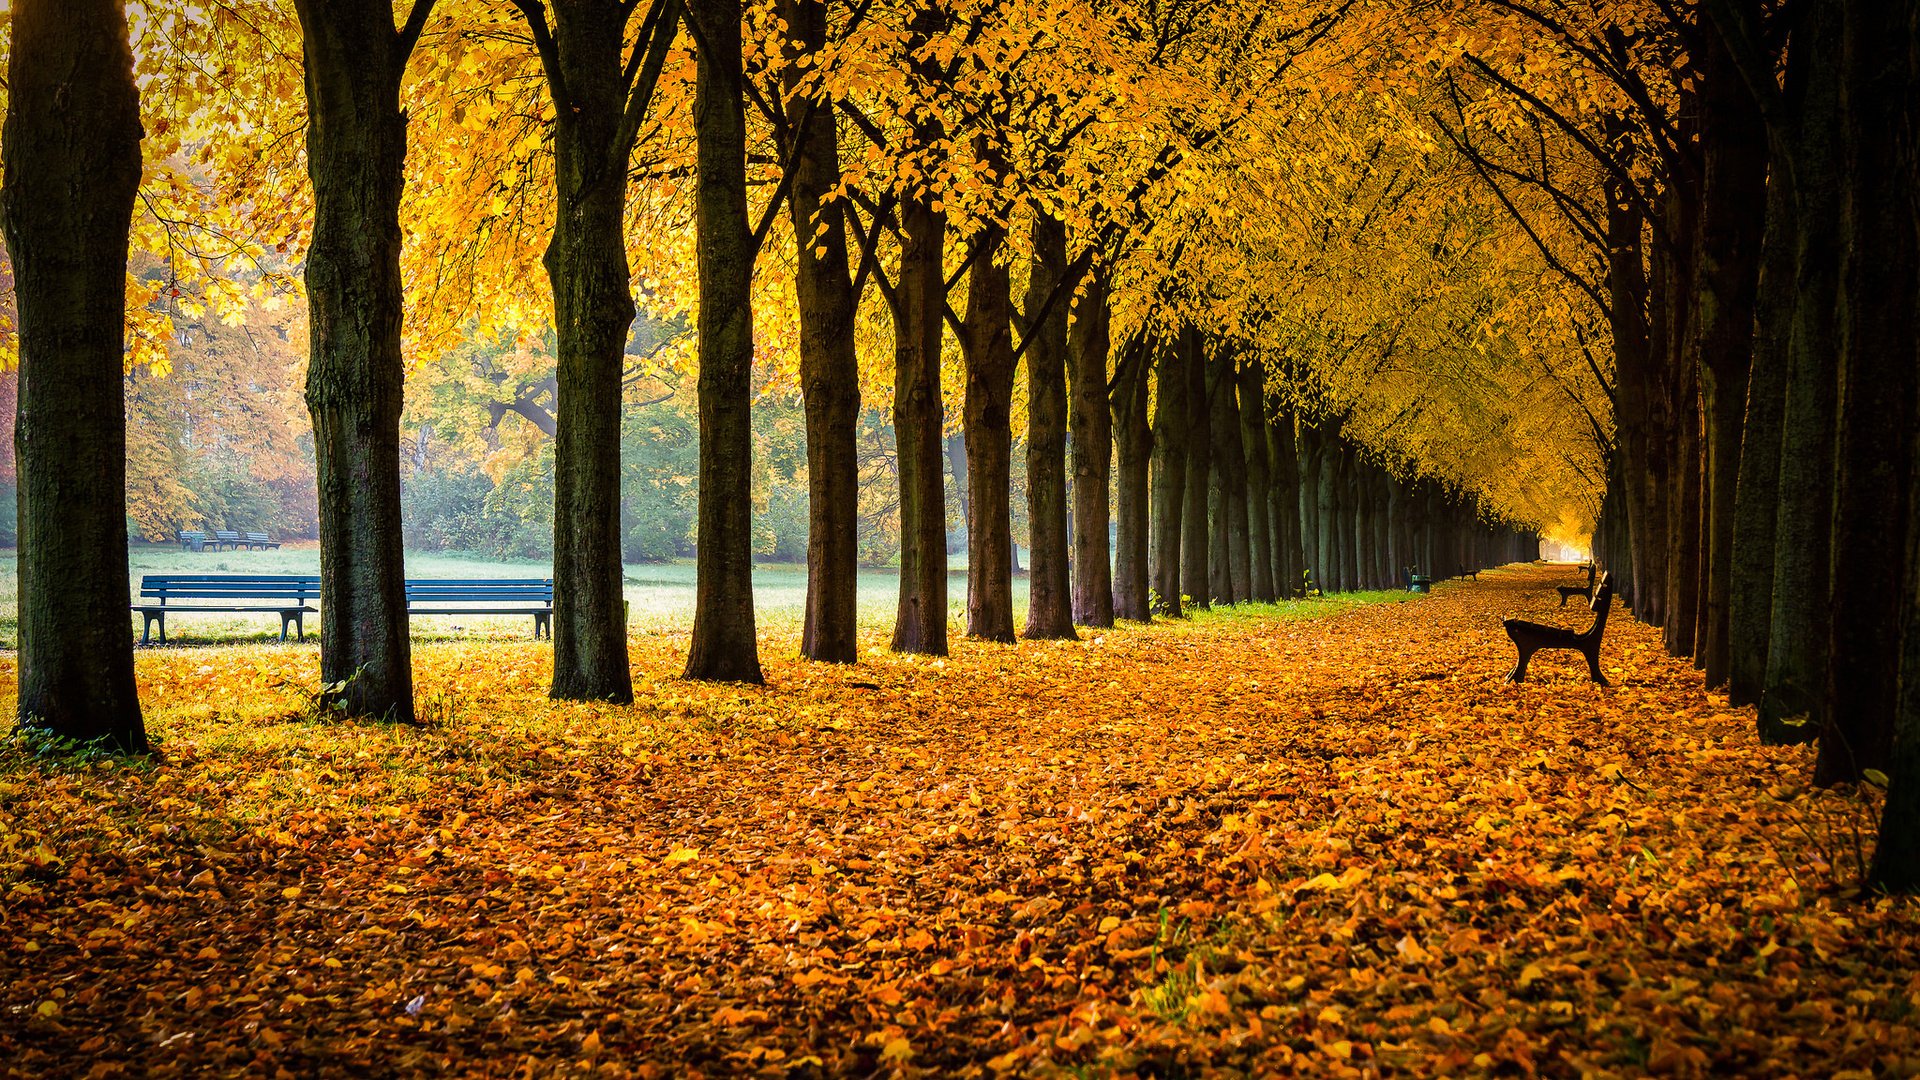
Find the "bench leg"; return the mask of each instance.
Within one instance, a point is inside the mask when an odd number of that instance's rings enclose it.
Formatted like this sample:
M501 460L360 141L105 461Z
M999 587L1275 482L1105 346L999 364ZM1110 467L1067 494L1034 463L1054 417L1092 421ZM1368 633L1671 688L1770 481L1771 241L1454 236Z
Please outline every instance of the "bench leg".
M1598 661L1598 642L1583 651L1589 667L1589 671L1593 682L1604 687L1610 685L1602 673Z
M1515 665L1506 678L1506 682L1515 684L1525 681L1528 665L1534 650L1516 644L1518 655Z
M533 617L534 621L534 635L537 640L541 638L544 630L546 638L551 640L551 613L535 613Z
M153 616L157 624L159 635L159 644L163 645L167 645L167 639L164 620L165 612L158 612Z

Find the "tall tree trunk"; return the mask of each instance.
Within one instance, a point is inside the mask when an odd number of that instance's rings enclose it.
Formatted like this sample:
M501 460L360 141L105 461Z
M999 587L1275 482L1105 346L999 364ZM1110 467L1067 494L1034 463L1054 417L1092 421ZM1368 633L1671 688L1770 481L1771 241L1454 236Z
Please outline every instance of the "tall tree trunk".
M1906 522L1912 493L1911 404L1917 387L1915 297L1920 291L1920 256L1912 232L1916 177L1903 139L1915 38L1907 8L1887 0L1858 0L1848 5L1843 55L1842 112L1844 123L1843 233L1846 242L1839 309L1840 357L1832 550L1831 642L1826 689L1827 709L1813 778L1819 786L1857 781L1864 770L1889 768L1898 685L1906 543L1894 522Z
M1073 608L1076 621L1087 626L1105 627L1113 625L1112 567L1109 540L1109 484L1113 447L1107 385L1110 344L1109 270L1097 266L1087 277L1084 290L1074 305L1070 353L1070 415L1073 488Z
M388 0L300 1L306 83L308 171L314 187L314 230L304 269L309 302L310 352L306 397L314 428L321 555L321 674L326 698L352 713L410 723L414 717L401 533L399 424L404 368L401 352L403 300L399 206L404 183L406 117L399 104L399 87L418 24L396 32ZM415 17L425 20L424 0L415 4Z
M1151 618L1149 560L1149 469L1153 447L1153 433L1148 410L1153 361L1161 343L1138 334L1122 350L1116 365L1110 402L1115 447L1116 537L1112 591L1113 613L1117 617L1148 622Z
M697 139L696 225L699 290L698 328L699 496L697 521L696 610L686 676L693 679L761 683L751 579L751 376L753 349L751 290L753 243L747 216L741 22L741 0L687 0L686 16L700 30L694 115Z
M1320 530L1320 487L1321 459L1324 441L1319 429L1301 417L1296 440L1296 472L1299 503L1297 517L1300 522L1303 573L1310 578L1307 591L1328 592L1326 574L1325 551Z
M1246 463L1245 501L1248 509L1249 547L1249 597L1255 601L1271 603L1278 599L1274 577L1274 540L1270 507L1270 479L1267 440L1269 421L1265 389L1265 371L1261 364L1250 357L1241 366L1239 392L1239 413L1241 437Z
M1757 317L1736 490L1729 604L1728 698L1733 706L1757 704L1764 689L1772 595L1776 513L1778 504L1781 442L1792 313L1795 304L1793 195L1787 169L1777 158L1770 169L1762 263L1756 306Z
M1071 594L1066 482L1068 306L1057 302L1040 317L1044 305L1068 270L1064 223L1037 210L1031 225L1032 258L1025 301L1031 343L1025 347L1029 385L1028 410L1027 483L1030 533L1029 612L1024 638L1075 640Z
M1704 608L1700 655L1709 688L1726 684L1730 659L1730 609L1739 454L1752 360L1756 294L1765 221L1767 160L1766 133L1759 111L1718 34L1707 33L1702 106L1703 188L1697 235L1691 347L1699 375L1705 434L1703 450Z
M1209 497L1212 451L1211 412L1205 343L1200 331L1191 324L1183 326L1179 343L1187 381L1186 408L1187 452L1181 549L1180 585L1188 604L1203 609L1211 607Z
M1893 752L1887 772L1891 778L1869 881L1894 891L1920 892L1920 498L1914 498L1915 475L1909 474L1906 567L1901 614L1904 627L1899 696L1895 703ZM1894 43L1900 39L1898 19L1905 7L1907 54L1904 65L1891 56L1882 61L1894 70L1904 69L1904 119L1893 133L1895 151L1904 156L1894 162L1892 176L1920 176L1920 46L1920 15L1898 2L1882 2L1858 16L1863 22L1849 35L1863 46L1878 37ZM1905 243L1909 245L1908 258L1920 247L1920 203L1909 186ZM1906 420L1909 463L1920 460L1920 395L1916 395ZM1908 314L1920 309L1920 286L1903 301ZM1906 353L1908 364L1920 367L1920 358L1910 337ZM1875 58L1855 54L1856 65Z
M15 445L18 476L18 718L20 726L138 754L149 748L136 688L127 602L126 445L123 366L128 233L142 169L139 103L124 11L120 0L17 0L12 20L0 211L12 264L19 337L19 372Z
M1271 529L1275 550L1275 580L1277 596L1282 600L1300 597L1303 577L1303 560L1300 535L1297 449L1293 417L1290 411L1277 410L1269 414L1267 429L1270 484Z
M1011 405L1016 366L1012 348L1009 270L998 259L1004 236L998 226L988 226L973 242L981 247L973 256L969 274L968 303L962 327L967 378L963 416L968 564L967 633L973 637L1002 642L1016 641L1012 601L1011 472Z
M1759 707L1759 733L1764 742L1779 744L1811 741L1820 731L1829 639L1829 561L1833 500L1833 433L1835 421L1837 350L1834 316L1839 286L1842 169L1840 148L1839 25L1836 6L1817 4L1809 8L1807 22L1795 33L1794 50L1805 60L1804 83L1791 132L1791 185L1795 247L1792 309L1783 407L1766 675Z
M947 574L941 388L941 340L945 302L944 267L945 213L933 210L931 195L915 193L900 200L903 247L900 262L895 339L895 384L894 421L900 476L901 529L900 590L892 648L897 652L943 655L947 653ZM921 145L933 145L932 133L923 133Z
M809 507L808 582L801 652L812 660L847 663L857 661L858 461L856 445L860 392L854 333L858 299L853 290L842 208L830 196L841 181L835 113L831 101L818 101L808 116L805 103L795 103L802 113L788 201L796 244L795 285L800 327L799 364L807 436ZM827 45L827 0L782 0L782 12L795 43L803 53L817 56ZM791 95L806 73L794 65L787 69L787 89Z
M630 137L626 121L628 88L625 60L627 7L612 0L554 0L551 34L538 4L522 5L540 47L556 109L554 142L557 215L544 261L553 291L557 347L554 520L554 670L550 696L566 700L631 701L619 525L621 408L625 348L634 314L625 239ZM651 40L635 45L645 54Z
M1251 560L1247 487L1247 464L1238 399L1237 361L1231 350L1222 348L1214 359L1217 369L1212 397L1212 432L1215 470L1220 492L1220 518L1224 539L1226 592L1215 596L1231 603L1247 601L1251 595Z
M1320 550L1321 589L1328 594L1347 591L1348 587L1343 576L1341 553L1341 531L1340 467L1343 450L1339 436L1323 429L1318 457L1318 473L1316 485L1317 507L1317 543Z
M1157 376L1151 471L1153 527L1151 558L1151 574L1157 612L1174 618L1183 617L1180 577L1182 550L1181 523L1184 510L1188 444L1186 352L1177 338L1162 344L1157 360Z

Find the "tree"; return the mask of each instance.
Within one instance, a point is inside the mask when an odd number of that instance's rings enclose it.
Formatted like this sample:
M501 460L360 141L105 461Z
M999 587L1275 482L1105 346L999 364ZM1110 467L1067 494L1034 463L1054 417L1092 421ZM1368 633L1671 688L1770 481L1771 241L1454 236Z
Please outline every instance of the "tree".
M551 0L551 24L543 0L513 0L533 35L554 107L555 199L559 209L544 261L553 292L557 348L555 428L553 698L631 702L620 535L620 436L624 352L635 313L625 239L629 161L678 23L677 0L654 0L630 51L626 48L627 26L634 5L623 0Z
M136 688L126 603L126 428L122 392L128 235L141 173L142 122L124 11L118 0L21 0L13 14L7 90L10 96L0 151L0 215L12 264L21 353L15 449L19 479L19 720L21 727L142 753L149 747Z
M1027 326L1028 408L1027 478L1031 548L1029 615L1023 636L1028 639L1075 639L1069 570L1065 460L1068 422L1067 360L1069 333L1066 305L1050 302L1063 287L1067 270L1065 225L1042 209L1035 209L1031 227L1032 254L1024 312Z
M807 428L809 506L808 585L801 653L814 660L849 663L857 659L858 462L855 439L861 400L854 328L859 299L851 276L842 206L831 196L841 180L836 114L826 88L810 81L820 76L798 66L800 55L817 59L828 43L826 0L784 0L782 7L795 50L785 74L789 114L799 109L791 134L789 206L795 241L795 289L800 326L799 365Z
M746 146L740 0L688 0L684 16L697 44L698 75L694 112L698 143L697 205L699 298L699 412L700 446L696 613L686 674L688 678L761 683L751 582L751 505L753 312L751 295L754 243L747 216Z
M305 276L311 311L307 398L314 429L320 518L322 674L325 697L355 714L411 723L414 714L401 530L399 429L404 369L400 336L404 299L399 212L407 147L407 116L400 106L400 86L407 63L435 0L414 0L404 25L396 29L387 0L298 0L306 70L308 171L314 196L314 223Z

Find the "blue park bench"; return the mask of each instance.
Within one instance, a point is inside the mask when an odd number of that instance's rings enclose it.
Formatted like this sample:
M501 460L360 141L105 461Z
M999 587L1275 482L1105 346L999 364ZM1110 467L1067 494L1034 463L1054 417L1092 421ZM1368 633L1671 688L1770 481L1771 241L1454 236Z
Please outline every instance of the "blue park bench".
M551 579L484 578L480 579L409 579L405 582L409 615L532 615L534 622L534 637L550 636L554 586Z
M161 645L166 643L165 617L171 613L278 613L282 619L280 638L284 641L291 624L304 639L304 614L317 610L308 605L319 598L320 579L318 575L206 575L152 574L143 576L140 591L141 602L132 607L144 616L142 642L147 644L157 623ZM182 600L193 602L185 606L173 602Z
M290 624L304 640L304 614L317 610L309 604L319 599L319 575L188 575L156 574L143 576L140 591L141 602L131 606L144 616L142 643L148 643L157 624L160 644L166 644L165 619L169 613L278 613L282 619L280 639L284 641ZM409 579L405 582L409 615L532 615L536 637L551 636L553 585L551 579Z

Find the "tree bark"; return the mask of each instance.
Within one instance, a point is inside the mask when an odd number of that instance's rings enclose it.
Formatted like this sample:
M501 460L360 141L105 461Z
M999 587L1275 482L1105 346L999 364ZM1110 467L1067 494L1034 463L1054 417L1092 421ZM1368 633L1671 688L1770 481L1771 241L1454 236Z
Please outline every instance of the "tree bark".
M1186 408L1187 453L1182 522L1180 585L1187 604L1202 609L1211 608L1209 501L1212 451L1211 408L1205 344L1200 331L1190 324L1183 327L1179 344L1187 379Z
M1707 33L1702 99L1703 188L1697 230L1691 347L1699 375L1704 426L1702 511L1704 534L1704 618L1699 655L1709 689L1725 685L1730 661L1730 608L1739 453L1752 359L1756 296L1765 219L1767 159L1766 132L1758 109L1718 34Z
M1025 304L1032 342L1025 348L1029 382L1028 405L1027 485L1030 537L1029 610L1024 638L1076 640L1072 611L1066 481L1068 306L1057 302L1035 323L1046 301L1068 270L1064 223L1043 212L1035 211L1031 227L1032 255Z
M305 270L309 306L310 352L306 397L314 428L321 556L321 672L324 699L352 714L410 723L414 718L401 532L399 427L404 369L401 351L403 299L399 213L406 151L406 117L399 104L399 90L412 40L393 26L391 4L383 0L299 1L306 83L308 171L314 188L314 227Z
M150 749L136 688L127 600L126 447L123 364L128 233L142 169L139 102L124 10L119 0L17 0L12 20L0 209L11 260L19 336L18 410L14 435L18 478L18 721L21 727L136 754Z
M1761 272L1756 300L1756 325L1736 488L1729 593L1728 701L1733 707L1757 704L1764 689L1772 594L1776 514L1778 504L1781 443L1792 312L1795 302L1793 289L1794 231L1791 187L1785 170L1777 159L1770 171Z
M538 20L550 91L556 104L554 139L556 198L560 208L544 261L553 291L557 348L554 519L554 672L550 693L554 699L632 702L626 631L620 534L620 439L624 352L634 313L625 243L627 178L630 144L625 125L628 91L625 58L627 7L612 0L554 0L550 40L538 4L523 9L529 21Z
M1112 589L1113 571L1109 541L1109 486L1113 452L1112 421L1107 389L1110 345L1109 270L1097 266L1087 276L1084 289L1074 305L1069 354L1071 451L1073 474L1073 609L1076 622L1093 627L1113 626L1114 608Z
M946 214L933 210L931 194L918 191L901 199L902 246L895 323L895 397L893 410L900 480L901 524L900 589L892 647L895 652L947 655L947 574L941 376L941 340L945 302L944 261ZM922 131L920 145L933 145L935 133Z
M1184 507L1188 447L1186 354L1178 338L1162 344L1157 360L1157 377L1151 472L1153 529L1151 559L1151 572L1155 611L1173 618L1185 617L1181 601L1182 513Z
M686 676L691 679L761 683L763 678L758 656L751 576L751 378L753 351L751 296L753 242L747 216L741 22L741 0L687 0L686 17L699 33L694 113L697 141L696 219L699 292L698 329L699 497L697 519L696 610Z
M1762 742L1787 745L1816 738L1824 718L1823 702L1830 623L1829 598L1837 348L1834 315L1839 290L1841 157L1840 145L1839 22L1835 6L1815 4L1795 38L1794 52L1805 60L1803 83L1788 138L1794 231L1793 294L1783 406L1768 645L1758 724Z
M1142 621L1151 621L1149 469L1153 453L1153 431L1148 408L1154 355L1162 349L1161 342L1138 334L1122 350L1116 365L1110 399L1115 448L1116 536L1112 593L1114 617Z
M1910 474L1907 520L1906 573L1901 604L1903 653L1900 659L1901 681L1893 717L1894 741L1888 773L1891 777L1869 879L1871 883L1897 892L1920 892L1920 499L1913 497L1914 476ZM1911 177L1920 174L1920 47L1920 17L1908 4L1877 2L1863 17L1873 18L1849 35L1863 47L1877 38L1900 41L1898 17L1906 10L1905 39L1909 49L1903 66L1896 57L1883 60L1896 71L1904 68L1904 116L1895 130L1893 175ZM1920 457L1920 395L1915 395L1905 421L1910 468ZM1910 188L1904 241L1910 258L1920 249L1920 206ZM1909 320L1920 307L1920 286L1903 301ZM1905 352L1907 363L1920 368L1920 352L1910 337ZM1856 54L1856 63L1877 58Z
M1011 473L1011 406L1016 367L1011 336L1011 305L1008 267L998 261L1004 235L998 226L988 225L973 242L981 248L973 255L968 287L968 304L962 327L967 380L963 415L968 563L968 635L1002 643L1016 640L1012 602ZM1004 166L988 159L998 173Z
M1247 463L1239 405L1237 359L1230 350L1223 348L1216 355L1215 385L1212 392L1212 431L1215 471L1220 493L1220 525L1224 540L1226 592L1215 595L1217 600L1232 603L1243 602L1251 598L1251 555L1249 533Z
M842 208L829 197L842 180L833 102L822 100L808 116L803 102L794 160L789 205L796 246L795 288L799 319L799 364L807 436L809 507L808 582L801 650L809 660L846 663L857 661L858 483L857 427L861 400L854 333L859 301L853 290ZM817 56L827 45L827 6L825 0L782 0L782 12L795 44L803 53ZM806 71L790 66L785 77L791 94Z
M1248 509L1249 597L1258 602L1273 603L1279 598L1275 587L1273 518L1270 509L1270 480L1267 438L1270 424L1266 399L1264 366L1249 357L1241 366L1239 389L1239 411L1241 442L1244 448L1246 481L1244 498Z
M1839 318L1840 338L1831 573L1831 640L1826 688L1827 709L1813 779L1820 786L1857 781L1865 769L1884 771L1891 765L1893 715L1897 704L1906 544L1900 530L1888 524L1907 521L1913 478L1910 456L1912 405L1916 386L1914 298L1920 291L1920 255L1912 234L1916 176L1901 138L1906 115L1914 39L1906 8L1889 0L1859 0L1846 6L1841 113L1844 118L1843 257Z
M1297 449L1293 417L1291 411L1275 411L1269 415L1267 430L1270 481L1271 529L1275 547L1275 575L1276 593L1281 600L1294 599L1302 595L1303 567L1298 509Z
M1296 471L1299 501L1297 516L1300 522L1303 572L1311 579L1306 584L1305 592L1327 593L1325 550L1320 530L1320 477L1324 438L1319 428L1301 417L1296 440Z

